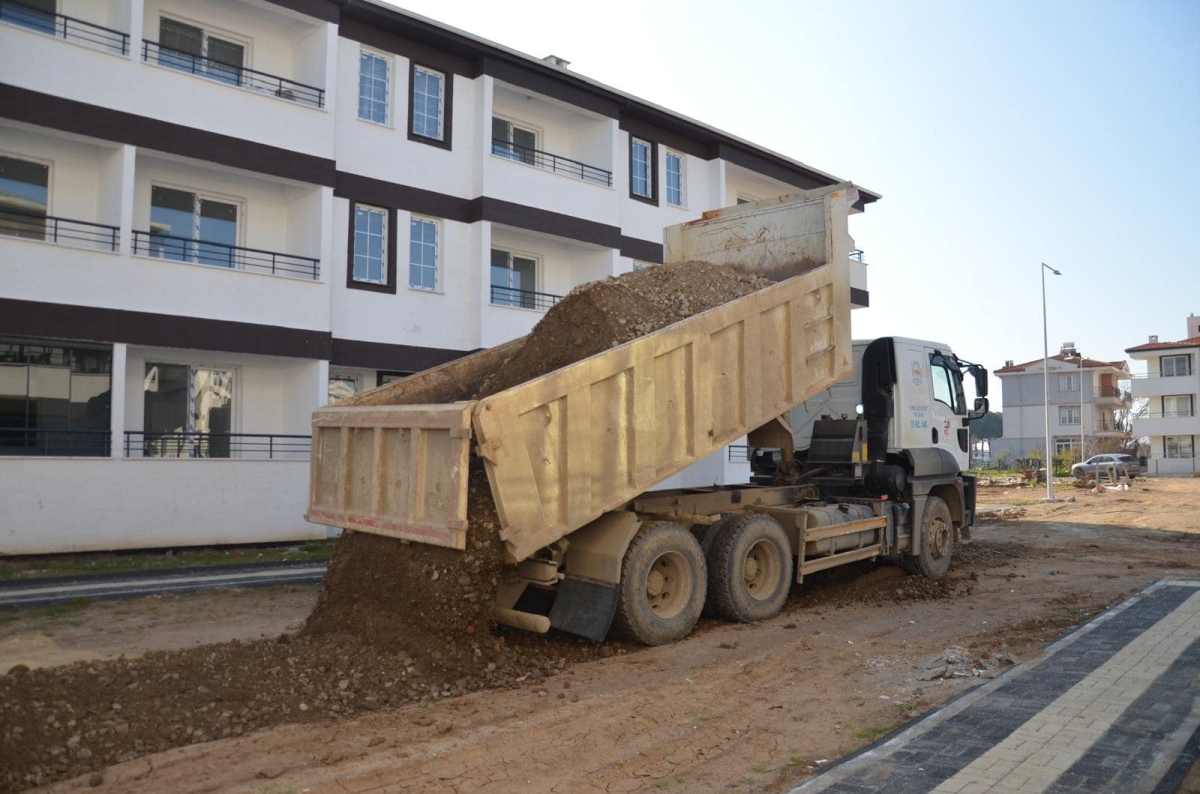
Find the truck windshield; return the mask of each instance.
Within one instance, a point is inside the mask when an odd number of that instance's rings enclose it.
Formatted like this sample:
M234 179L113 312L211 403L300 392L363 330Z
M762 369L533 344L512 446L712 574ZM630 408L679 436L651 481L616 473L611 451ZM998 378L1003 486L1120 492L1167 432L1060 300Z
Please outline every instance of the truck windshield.
M931 372L935 400L948 406L955 414L962 415L966 414L965 399L961 383L961 376L957 368L941 354L930 354Z

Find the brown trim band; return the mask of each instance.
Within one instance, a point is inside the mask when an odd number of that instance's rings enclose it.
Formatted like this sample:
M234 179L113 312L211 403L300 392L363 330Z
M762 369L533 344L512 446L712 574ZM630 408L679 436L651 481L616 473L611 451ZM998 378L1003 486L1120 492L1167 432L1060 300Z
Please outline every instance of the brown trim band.
M850 298L853 305L865 308L869 307L869 292L866 290L850 287Z
M541 74L518 64L484 56L481 61L482 73L504 82L569 104L611 119L618 119L620 115L619 105L614 101L573 85L553 74Z
M715 159L715 147L711 147L694 139L678 133L633 117L622 115L619 121L619 129L640 138L661 143L669 148L707 160Z
M111 109L0 83L0 117L90 137L123 143L307 183L328 186L335 185L336 164L333 160Z
M664 245L634 238L622 236L620 240L620 254L640 262L652 264L662 264L664 257Z
M472 200L342 171L337 171L334 192L335 196L462 222L471 222Z
M266 0L268 2L293 11L328 22L337 23L340 17L338 4L331 0Z
M0 333L44 338L132 344L316 359L328 359L332 349L332 335L325 331L95 307L0 298Z
M620 248L622 239L621 231L618 227L559 213L484 196L471 201L471 213L466 222L484 220L529 231L538 232L610 248Z
M387 14L377 9L371 9L372 13L367 14L367 21L343 16L339 25L339 36L382 51L393 53L446 73L448 77L453 73L471 79L477 78L482 71L478 57L463 57L433 45L430 37L416 30L390 23L386 18Z
M418 372L456 359L476 351L467 351L372 342L333 338L330 365L403 372Z

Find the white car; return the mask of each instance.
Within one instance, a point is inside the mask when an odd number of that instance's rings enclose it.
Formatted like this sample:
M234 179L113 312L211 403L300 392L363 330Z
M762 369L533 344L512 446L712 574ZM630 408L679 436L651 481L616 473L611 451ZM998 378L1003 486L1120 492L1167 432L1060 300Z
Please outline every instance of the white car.
M1111 469L1115 469L1118 476L1123 471L1132 479L1141 473L1141 466L1136 458L1127 454L1103 454L1094 456L1083 462L1072 465L1071 474L1080 479L1097 476L1098 472L1106 473Z

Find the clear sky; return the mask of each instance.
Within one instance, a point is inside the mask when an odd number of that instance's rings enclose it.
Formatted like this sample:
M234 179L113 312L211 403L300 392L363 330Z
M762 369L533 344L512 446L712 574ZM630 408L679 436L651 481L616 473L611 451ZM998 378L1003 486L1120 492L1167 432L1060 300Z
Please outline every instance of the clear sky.
M869 263L870 309L854 311L854 336L903 335L948 342L961 356L995 370L1007 359L1028 360L1042 355L1040 261L1064 272L1047 282L1050 352L1072 340L1087 357L1115 360L1152 333L1171 340L1185 337L1185 318L1200 306L1200 0L959 2L796 2L728 1L567 3L527 0L519 4L408 0L397 5L535 56L560 55L579 73L687 115L884 194L851 222L851 231ZM992 380L993 407L999 407L998 381Z

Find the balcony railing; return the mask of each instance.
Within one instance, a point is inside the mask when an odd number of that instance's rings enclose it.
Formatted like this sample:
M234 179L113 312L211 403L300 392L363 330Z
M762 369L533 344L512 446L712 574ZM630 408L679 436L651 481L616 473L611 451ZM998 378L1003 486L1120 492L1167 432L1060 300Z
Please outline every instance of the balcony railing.
M223 433L125 431L125 457L161 458L266 459L307 460L311 452L311 435Z
M492 305L506 306L544 311L552 307L560 300L561 296L547 293L523 290L501 286L491 285L491 301Z
M1094 432L1104 432L1123 433L1130 432L1129 422L1125 421L1119 421L1108 418L1102 418L1094 420L1093 429Z
M1190 418L1196 415L1194 410L1186 410L1155 412L1149 412L1137 418L1142 419L1159 419L1182 418Z
M855 249L850 252L849 257L850 259L861 263L864 262L864 251L860 249Z
M51 13L11 0L0 0L0 22L7 22L24 28L71 41L94 46L124 55L129 52L129 34L61 14Z
M317 108L324 108L324 90L285 78L251 69L243 66L171 48L146 39L143 43L143 60L203 77L234 86L242 87Z
M133 253L170 260L280 275L309 278L315 280L320 276L318 259L208 241L199 240L151 232L134 230L133 235Z
M500 157L576 178L583 181L611 187L613 174L609 171L568 158L498 139L493 139L493 154Z
M117 251L119 244L119 229L115 226L27 212L20 210L0 208L0 235L47 242L75 247L106 251Z
M1156 372L1138 373L1129 376L1134 379L1166 378L1177 377L1190 377L1194 375L1194 371L1186 370L1188 371L1177 371L1173 373Z
M107 430L50 429L32 428L0 428L0 456L72 456L105 457L111 455L111 432Z

